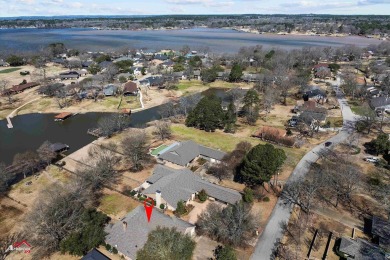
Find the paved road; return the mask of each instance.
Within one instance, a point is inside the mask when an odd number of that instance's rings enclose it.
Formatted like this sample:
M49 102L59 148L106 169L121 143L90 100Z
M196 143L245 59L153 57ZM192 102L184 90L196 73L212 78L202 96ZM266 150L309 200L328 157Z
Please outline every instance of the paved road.
M292 205L285 206L283 200L279 199L265 228L258 241L254 252L250 259L257 260L267 260L271 258L272 251L277 241L282 238L283 235L280 223L287 223L291 215ZM342 142L353 132L351 127L357 119L357 115L354 115L342 93L335 86L336 93L342 112L344 125L341 131L335 136L327 140L328 141L332 142L332 145ZM308 165L317 161L319 157L318 155L324 147L324 144L320 144L306 154L297 165L287 182L289 182L297 178L305 175L309 170ZM331 83L339 85L339 78L337 81Z

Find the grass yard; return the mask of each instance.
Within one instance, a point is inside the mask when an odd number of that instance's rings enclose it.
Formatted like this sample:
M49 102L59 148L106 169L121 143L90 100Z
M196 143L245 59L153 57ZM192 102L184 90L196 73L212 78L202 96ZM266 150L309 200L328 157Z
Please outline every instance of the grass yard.
M252 145L256 145L262 142L253 138L247 137L238 137L231 134L227 134L220 131L212 132L207 132L194 128L190 128L183 125L176 124L171 127L175 139L180 140L187 140L189 139L201 144L217 149L220 149L227 152L232 151L239 142L244 141L249 141Z
M357 101L348 101L348 105L349 104L352 111L354 113L358 115L363 115L366 108L359 102Z
M118 107L120 101L120 97L110 96L112 97L106 97L103 99L102 99L101 103L104 107L113 109Z
M140 108L141 106L139 99L139 97L135 96L124 96L123 98L122 96L122 101L119 107L119 109L123 109L127 108L134 109ZM119 102L119 100L117 104L118 106Z
M193 87L200 88L204 88L208 87L201 82L203 81L195 80L180 80L178 86L177 84L178 90L179 90L183 91L188 89L189 88Z
M110 191L111 192L106 192L106 194L102 197L100 202L99 209L111 217L117 218L121 218L126 215L129 211L133 210L136 206L141 205L134 200L122 194Z
M326 122L330 122L330 127L342 127L343 125L343 118L341 117L328 117L326 120Z
M232 151L239 142L246 141L250 143L254 146L260 144L265 144L265 142L255 138L249 136L239 136L225 133L221 131L211 132L207 132L194 128L190 128L180 124L175 124L171 126L172 132L174 139L179 140L192 140L200 144L217 149L220 149L226 152ZM285 151L287 156L286 165L289 166L295 166L303 156L305 154L305 150L301 149L284 147L280 147Z
M9 73L20 70L22 68L7 68L9 69L0 70L0 74L4 74Z

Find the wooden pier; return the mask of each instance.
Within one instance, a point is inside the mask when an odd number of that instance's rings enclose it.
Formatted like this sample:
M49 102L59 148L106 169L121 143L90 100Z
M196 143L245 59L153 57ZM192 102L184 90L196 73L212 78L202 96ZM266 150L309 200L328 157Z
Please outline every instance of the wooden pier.
M13 125L11 121L10 117L6 117L7 123L8 121L7 126L9 128L13 128Z

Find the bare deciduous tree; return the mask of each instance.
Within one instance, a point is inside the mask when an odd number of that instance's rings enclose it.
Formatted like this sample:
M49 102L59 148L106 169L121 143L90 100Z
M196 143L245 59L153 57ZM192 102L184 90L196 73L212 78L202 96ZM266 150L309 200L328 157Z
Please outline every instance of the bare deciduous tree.
M5 164L0 162L0 194L8 190L9 186L10 186L10 182L14 177L14 175L8 171L6 170L6 166Z
M15 155L13 160L13 164L20 167L22 170L25 179L28 173L32 173L38 168L40 161L40 159L36 151L26 151L26 152L17 154Z
M29 215L26 219L26 228L32 236L34 246L39 248L33 258L41 259L55 251L59 250L60 242L71 233L81 227L82 221L81 216L84 210L84 206L87 202L85 194L86 190L75 183L72 183L66 186L62 186L57 184L53 184L41 194L36 204Z
M7 91L10 84L8 80L0 80L0 95L2 95L6 96L9 104L12 104L13 100L12 93Z
M55 159L57 155L55 151L53 151L52 146L52 145L49 141L45 141L37 150L37 152L41 160L48 165Z
M142 169L143 164L149 159L147 142L148 140L147 134L144 130L136 129L132 129L127 137L122 140L121 145L126 158L130 161L133 170L138 171Z
M20 233L10 233L10 234L3 236L0 237L0 258L1 260L5 260L8 255L12 252L9 248L12 245L16 242L20 241L25 237Z
M246 246L249 241L255 236L255 228L257 224L256 219L251 213L249 204L243 203L236 203L236 204L227 206L225 209L216 204L209 204L206 210L199 215L196 225L200 234L204 234L220 242L226 243L235 246Z
M172 134L171 127L171 122L167 120L159 120L154 123L154 128L155 128L153 133L158 139L163 140L168 139L170 138Z

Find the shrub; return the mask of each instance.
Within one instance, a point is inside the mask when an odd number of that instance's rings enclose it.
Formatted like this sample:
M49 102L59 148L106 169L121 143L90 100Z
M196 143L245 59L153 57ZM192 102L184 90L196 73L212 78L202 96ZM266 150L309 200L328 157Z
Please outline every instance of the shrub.
M182 201L180 201L177 203L177 207L175 213L178 216L180 216L186 213L187 211L185 205L186 204Z
M161 203L159 207L161 208L159 209L165 209L165 204Z
M247 187L244 190L243 198L244 202L251 203L253 202L254 197L253 190Z
M133 190L131 192L130 190L130 194L129 192L130 196L135 196L133 195L137 194L137 191Z
M118 254L118 251L116 247L113 247L112 250L113 254Z
M193 166L189 169L194 172L200 167L196 166Z
M106 244L105 247L105 248L107 251L111 251L112 248L110 244Z
M289 137L290 135L291 137L292 133L291 129L287 129L286 133Z
M215 260L236 260L237 258L235 251L232 247L228 245L224 247L220 245L216 247L216 248L214 251Z
M198 193L198 197L201 202L202 202L206 201L208 196L205 190L203 189Z
M200 158L197 160L198 164L203 165L207 162L207 160L203 158Z
M268 197L264 197L263 200L265 202L269 202L270 200L270 198Z

